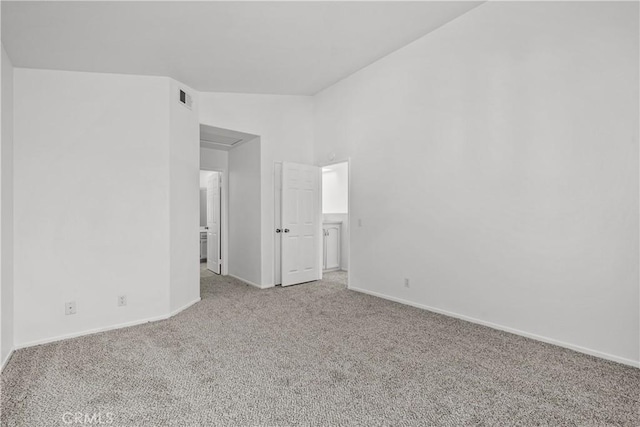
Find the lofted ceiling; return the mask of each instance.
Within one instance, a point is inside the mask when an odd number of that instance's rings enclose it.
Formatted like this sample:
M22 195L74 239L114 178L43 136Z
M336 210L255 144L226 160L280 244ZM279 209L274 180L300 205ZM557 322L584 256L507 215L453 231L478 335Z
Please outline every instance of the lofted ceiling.
M166 76L172 77L201 91L311 95L463 14L482 2L403 2L399 1L377 2L303 2L111 1L2 1L2 42L16 67Z

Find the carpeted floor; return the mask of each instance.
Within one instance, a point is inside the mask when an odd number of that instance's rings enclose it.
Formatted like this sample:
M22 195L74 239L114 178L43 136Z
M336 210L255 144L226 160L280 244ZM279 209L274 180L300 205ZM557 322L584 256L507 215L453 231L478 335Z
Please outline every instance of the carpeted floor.
M593 425L640 426L640 370L495 330L346 290L344 273L330 273L324 281L290 287L259 290L233 279L207 274L202 279L202 301L169 320L78 338L17 351L2 374L2 426L42 426L79 425L69 414L101 415L103 424L118 426L182 426L393 425Z

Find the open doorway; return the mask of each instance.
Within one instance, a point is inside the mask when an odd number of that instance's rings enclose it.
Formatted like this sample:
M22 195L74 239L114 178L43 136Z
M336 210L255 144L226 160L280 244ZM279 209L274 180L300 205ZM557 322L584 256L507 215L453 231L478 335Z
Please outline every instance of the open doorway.
M223 173L219 171L200 170L200 253L201 275L218 274L222 274L222 241L223 237L222 228L222 222L223 218L222 211L222 185Z
M322 234L323 244L321 256L322 262L323 279L348 285L349 253L349 167L348 160L343 162L335 163L322 167Z
M261 175L260 162L260 140L259 136L238 131L200 124L200 209L201 279L208 279L200 283L214 283L223 276L229 276L260 287L261 249L255 242L261 239L260 216ZM213 197L207 198L208 186Z
M350 225L349 208L349 161L345 160L327 165L323 167L287 162L275 162L274 167L274 193L275 197L274 228L274 285L289 286L319 280L348 285Z

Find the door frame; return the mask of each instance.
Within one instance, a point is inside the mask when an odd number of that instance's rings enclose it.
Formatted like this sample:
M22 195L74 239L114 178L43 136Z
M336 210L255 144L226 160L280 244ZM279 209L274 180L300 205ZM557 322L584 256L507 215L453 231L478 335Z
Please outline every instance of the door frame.
M347 214L348 224L348 229L346 237L348 244L347 256L349 264L347 272L347 289L351 288L352 255L352 246L351 237L352 229L354 226L352 219L352 199L351 195L352 191L352 164L351 157L347 157L343 159L335 159L324 163L320 163L319 167L321 168L334 165L336 164L347 163L348 169L348 184L347 188L348 200ZM322 178L320 184L320 197L322 202ZM320 203L321 220L323 215L322 210L322 203ZM342 231L344 233L344 226ZM324 272L322 272L323 276Z
M282 161L275 161L273 171L274 175L274 224L272 230L274 238L274 258L273 282L274 286L282 285L281 262L281 238L276 234L275 230L282 227L281 206L282 208Z
M227 170L220 168L220 169L204 167L201 166L199 171L220 172L222 180L221 191L221 218L220 216L221 224L221 231L220 236L221 242L220 249L220 255L222 260L221 275L225 276L228 275L228 175Z

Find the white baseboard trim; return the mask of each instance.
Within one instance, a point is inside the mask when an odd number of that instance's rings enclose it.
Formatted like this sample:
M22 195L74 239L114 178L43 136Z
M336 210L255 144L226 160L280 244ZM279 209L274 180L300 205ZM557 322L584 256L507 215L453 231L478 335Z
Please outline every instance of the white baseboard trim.
M171 312L167 318L172 317L181 312L185 310L195 304L201 301L201 300L200 296L198 298L186 304Z
M274 287L274 285L260 285L233 274L229 274L227 275L242 282L260 289L265 289Z
M163 315L159 316L131 321L108 326L81 331L38 340L31 341L24 343L17 344L15 348L16 350L29 347L55 342L67 339L76 338L81 336L90 335L102 332L134 326L150 322L168 319L167 318L171 315Z
M3 371L6 366L8 362L11 358L14 352L14 349L11 349L9 353L8 353L6 357L2 362L0 366L0 373Z
M410 301L376 292L354 287L348 287L348 289L406 305L418 308L456 318L473 323L533 339L539 341L570 349L575 351L630 366L640 368L640 362L591 349L539 335L527 332L501 325L445 310Z
M172 317L196 303L200 301L200 296L197 299L173 311L168 314L142 319L132 321L88 330L61 335L54 337L22 343L15 346L15 350L59 341L109 331L134 326L167 319Z

